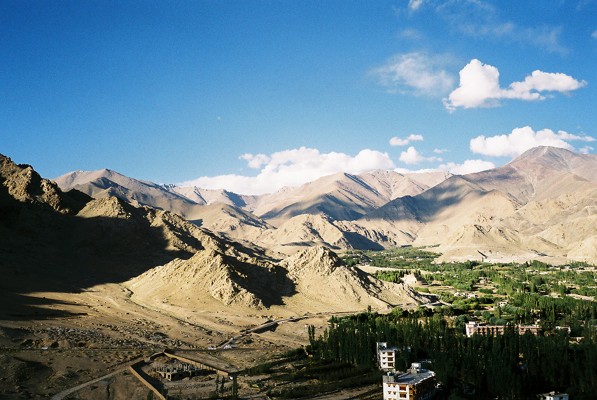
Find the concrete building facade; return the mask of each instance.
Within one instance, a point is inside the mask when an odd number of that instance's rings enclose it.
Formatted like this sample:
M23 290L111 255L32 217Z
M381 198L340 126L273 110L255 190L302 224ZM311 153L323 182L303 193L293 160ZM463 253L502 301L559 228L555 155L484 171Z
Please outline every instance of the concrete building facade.
M396 369L396 354L397 348L393 347L387 347L387 342L377 342L377 354L378 364L379 368L385 371L392 371Z
M466 336L470 337L474 334L486 335L490 335L494 336L499 335L503 335L507 328L509 328L508 326L500 325L480 325L475 322L468 322L465 327ZM535 335L537 335L540 333L541 327L537 325L514 325L514 331L521 335L525 334L526 332L530 332Z
M383 376L383 400L428 400L432 399L436 391L436 380L434 371L422 369L420 363L413 363L410 369L405 373L399 373L389 372Z

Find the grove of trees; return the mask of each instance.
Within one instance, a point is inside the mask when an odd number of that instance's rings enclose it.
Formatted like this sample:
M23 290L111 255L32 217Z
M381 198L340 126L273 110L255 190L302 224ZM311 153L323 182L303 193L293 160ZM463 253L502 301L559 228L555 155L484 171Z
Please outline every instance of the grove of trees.
M555 390L567 392L575 399L594 399L597 392L597 337L594 325L585 327L586 337L579 343L572 343L566 331L554 331L548 335L518 334L512 329L507 329L505 335L495 336L474 335L468 339L461 330L453 327L439 314L427 318L405 317L394 314L381 315L374 313L364 313L350 317L331 319L329 327L317 338L311 330L311 350L316 358L349 363L359 367L376 368L376 342L381 341L397 348L397 369L405 370L412 362L426 360L448 392L467 398L536 399L537 394Z

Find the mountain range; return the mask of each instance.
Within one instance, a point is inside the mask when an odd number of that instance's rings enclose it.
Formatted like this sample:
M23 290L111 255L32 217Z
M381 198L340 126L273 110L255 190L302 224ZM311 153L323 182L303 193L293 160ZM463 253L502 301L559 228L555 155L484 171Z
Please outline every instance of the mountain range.
M0 155L0 233L3 239L0 243L0 272L4 278L0 283L1 319L55 318L61 306L44 297L44 293L76 293L89 290L102 291L109 284L119 284L137 304L163 310L174 305L186 309L218 310L232 306L249 314L260 309L279 309L287 313L354 311L372 307L385 309L394 305L413 305L421 302L412 291L400 284L387 284L342 263L334 252L324 247L303 249L292 256L276 254L248 243L243 244L218 236L175 213L140 204L150 201L166 205L189 205L201 207L164 186L134 180L110 171L86 174L94 180L88 187L94 198L76 189L64 191L55 183L40 176L31 166L15 164L10 158ZM232 222L249 214L236 207L221 203L205 206L217 214L229 212ZM327 297L321 295L328 287L336 287L340 292ZM267 223L255 222L256 228L271 229ZM69 181L73 185L84 175L80 173Z
M280 325L271 331L241 339L272 349L282 341L294 345L305 342L305 323L324 329L331 314L361 312L365 310L386 311L393 308L413 309L437 301L436 297L415 291L409 284L383 282L360 267L346 265L336 253L345 249L381 249L407 245L430 246L445 260L479 259L497 261L536 259L560 265L575 260L597 263L597 156L544 147L531 150L502 167L470 175L450 176L443 174L407 175L385 170L358 175L338 174L265 196L247 196L223 191L188 188L139 181L108 170L67 174L55 182L41 177L32 166L19 164L0 154L0 322L0 342L43 347L115 346L149 342L159 346L211 347L272 320L299 321Z
M437 246L444 259L480 258L498 260L518 260L538 258L560 262L567 259L593 262L597 261L597 156L574 153L565 149L537 146L502 167L467 175L451 175L440 172L421 174L402 174L392 171L374 171L358 175L342 173L327 176L298 187L282 189L276 193L258 196L246 196L225 191L157 184L133 179L109 170L69 173L54 180L63 191L75 189L95 198L117 197L129 203L170 211L224 238L290 255L300 249L321 245L336 249L380 249L404 245Z

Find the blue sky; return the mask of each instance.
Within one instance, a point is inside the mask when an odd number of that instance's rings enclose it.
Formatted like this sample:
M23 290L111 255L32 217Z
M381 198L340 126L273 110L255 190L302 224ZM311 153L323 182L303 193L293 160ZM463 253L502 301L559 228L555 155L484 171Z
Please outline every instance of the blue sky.
M597 0L525 1L456 0L336 1L41 1L6 0L0 3L0 152L20 163L32 164L42 175L51 178L73 170L113 169L131 177L166 183L191 183L210 188L223 187L243 193L261 193L340 171L356 173L375 168L410 170L442 169L461 174L504 164L532 145L548 144L595 154L597 133Z

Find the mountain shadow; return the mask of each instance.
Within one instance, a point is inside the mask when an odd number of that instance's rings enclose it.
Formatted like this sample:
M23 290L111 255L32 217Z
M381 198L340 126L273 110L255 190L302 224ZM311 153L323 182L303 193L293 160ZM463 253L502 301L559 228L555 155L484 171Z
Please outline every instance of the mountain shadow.
M365 250L379 251L384 250L384 247L370 239L359 233L347 231L343 233L346 239L354 249Z
M342 220L349 221L358 219L368 212L374 209L370 208L359 207L347 199L343 201L329 194L323 195L305 202L294 203L286 206L280 209L275 209L259 216L265 220L275 220L277 219L286 220L299 215L309 214L314 215L324 215L329 217L333 220Z
M239 289L245 287L248 294L256 296L265 307L283 303L282 297L294 294L294 285L283 268L277 266L259 250L228 241L198 227L175 214L147 207L136 207L116 197L95 199L75 190L64 193L54 183L40 177L30 166L14 164L10 159L0 155L0 235L3 239L0 244L0 300L4 306L0 309L0 319L47 319L85 314L87 306L64 303L50 299L50 292L77 293L100 284L125 282L148 271L176 260L182 263L196 255L208 264L214 261L209 254L219 254L230 268L229 273ZM265 268L251 262L259 262L269 267ZM66 306L80 311L65 311ZM213 277L206 275L203 280L208 281Z
M0 246L0 273L3 278L0 282L0 296L3 306L0 312L0 318L23 318L59 315L56 311L50 312L47 306L54 305L35 297L28 296L27 293L51 292L78 292L98 284L123 282L151 268L168 262L176 258L187 258L202 247L198 240L190 244L186 250L174 247L166 238L168 234L165 227L155 227L138 219L124 219L105 217L83 218L77 216L37 210L24 204L19 207L0 207L0 231L4 238Z
M15 319L48 318L68 315L60 311L60 304L43 296L44 292L78 292L98 284L123 282L153 267L164 264L176 258L187 258L204 247L205 242L217 241L214 237L173 214L148 208L137 208L115 198L95 200L75 190L64 193L52 182L42 178L28 165L17 165L8 158L0 155L0 263L0 303L0 318Z
M416 196L406 196L398 198L389 202L383 206L366 215L363 219L383 219L393 221L408 221L427 222L431 221L438 215L445 210L462 202L468 195L473 194L483 195L487 192L475 184L465 179L464 177L455 175L449 178L438 185Z

